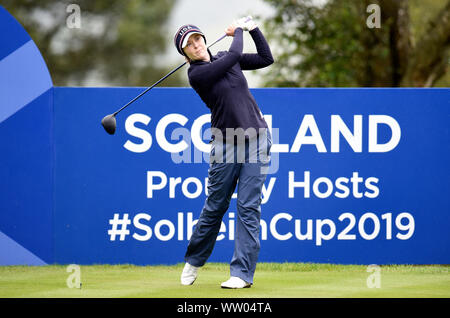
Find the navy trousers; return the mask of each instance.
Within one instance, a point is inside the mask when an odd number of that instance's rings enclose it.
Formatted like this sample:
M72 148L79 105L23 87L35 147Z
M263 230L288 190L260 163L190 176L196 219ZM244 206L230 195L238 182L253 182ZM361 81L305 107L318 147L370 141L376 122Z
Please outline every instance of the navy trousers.
M245 141L245 160L239 160L239 150L237 145L213 142L211 149L210 158L221 156L216 156L218 149L223 154L224 162L210 161L208 173L208 195L201 213L190 240L185 257L185 261L194 266L203 266L211 254L219 232L223 216L228 209L232 195L237 187L237 211L235 235L235 249L230 265L230 275L239 277L247 282L252 283L260 248L259 234L260 234L261 201L262 187L266 178L270 159L270 150L272 143L270 132L266 129L264 137Z

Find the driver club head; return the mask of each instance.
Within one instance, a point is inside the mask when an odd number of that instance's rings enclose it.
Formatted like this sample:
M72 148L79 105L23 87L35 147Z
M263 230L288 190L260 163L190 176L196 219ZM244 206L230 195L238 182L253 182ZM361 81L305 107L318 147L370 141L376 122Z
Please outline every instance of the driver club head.
M107 132L111 135L112 135L115 133L116 127L116 122L115 115L111 114L104 117L101 122L102 124L102 125L106 131Z

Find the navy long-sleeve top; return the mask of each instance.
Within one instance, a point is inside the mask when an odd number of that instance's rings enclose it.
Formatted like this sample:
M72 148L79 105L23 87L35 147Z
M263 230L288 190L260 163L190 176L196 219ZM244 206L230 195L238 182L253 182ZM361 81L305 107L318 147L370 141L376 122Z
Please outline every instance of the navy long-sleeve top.
M267 125L257 104L248 87L248 84L242 70L253 70L265 67L273 63L273 58L269 47L261 31L257 28L249 32L256 46L257 53L249 54L243 54L243 30L236 27L233 41L228 51L222 51L213 57L209 51L210 57L210 61L195 61L191 62L188 72L189 81L191 85L205 103L211 109L211 128L219 128L224 136L226 135L226 128L242 128L245 130L249 128L254 128L258 131L259 128L267 128Z

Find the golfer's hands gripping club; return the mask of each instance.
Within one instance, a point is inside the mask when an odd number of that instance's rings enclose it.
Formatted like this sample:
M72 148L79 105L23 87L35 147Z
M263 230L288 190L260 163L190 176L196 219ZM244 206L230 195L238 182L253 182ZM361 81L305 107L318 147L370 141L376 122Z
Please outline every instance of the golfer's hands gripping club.
M247 16L246 18L245 16L245 20L243 24L243 30L246 31L251 31L258 27L256 23L251 16Z
M252 16L247 16L237 20L235 23L238 26L236 27L240 27L245 31L251 31L257 27L256 22L253 20Z
M238 28L242 28L244 32L245 31L250 31L257 27L256 23L253 20L251 16L247 16L239 19L230 24L225 30L226 35L229 36L234 36L235 29Z

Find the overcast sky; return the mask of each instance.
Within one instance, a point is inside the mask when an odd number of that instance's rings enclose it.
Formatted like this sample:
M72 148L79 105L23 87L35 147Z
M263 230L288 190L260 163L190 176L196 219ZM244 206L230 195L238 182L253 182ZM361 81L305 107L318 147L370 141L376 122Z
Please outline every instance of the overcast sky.
M178 28L182 25L187 24L193 24L199 27L205 33L208 43L211 43L224 34L225 28L235 20L247 15L267 17L272 15L274 11L271 6L261 0L227 0L223 1L215 0L177 0L169 18L168 25L169 29L173 31L167 35L167 43L170 43L169 49L166 55L167 59L175 64L178 60L182 64L183 59L176 50L173 43L173 37ZM263 70L258 72L245 72L250 87L258 87L260 80L259 74L263 74ZM214 54L221 50L228 50L232 40L231 38L226 38L212 47L210 51ZM249 34L245 31L244 38L244 52L257 52Z

